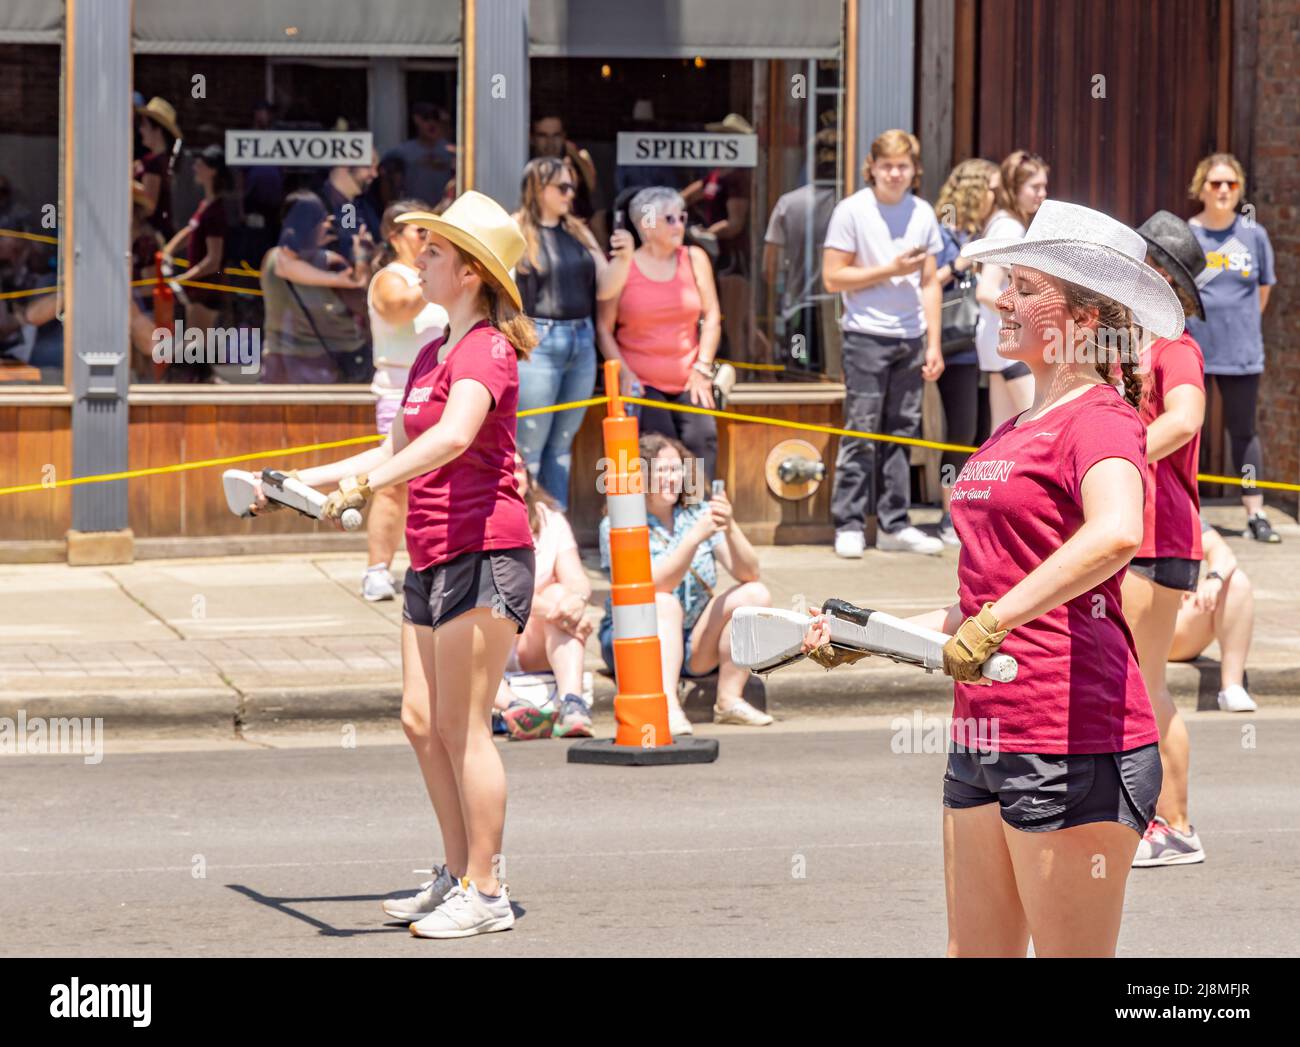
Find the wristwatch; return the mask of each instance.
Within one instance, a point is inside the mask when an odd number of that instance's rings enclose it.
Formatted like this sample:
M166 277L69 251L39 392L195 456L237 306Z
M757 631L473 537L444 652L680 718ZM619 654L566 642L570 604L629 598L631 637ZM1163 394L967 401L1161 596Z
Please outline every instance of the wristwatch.
M711 379L716 375L719 365L717 361L712 361L708 362L697 360L692 366L694 370Z
M1210 570L1205 576L1206 581L1213 579L1223 582L1224 580L1223 576L1218 572L1214 570Z

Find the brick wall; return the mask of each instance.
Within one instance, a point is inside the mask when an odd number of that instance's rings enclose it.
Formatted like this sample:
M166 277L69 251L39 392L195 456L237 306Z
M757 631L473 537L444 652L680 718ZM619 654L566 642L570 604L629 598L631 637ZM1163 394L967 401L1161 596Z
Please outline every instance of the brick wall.
M1266 368L1261 390L1260 430L1264 440L1264 478L1300 483L1300 201L1300 168L1295 161L1300 134L1300 9L1300 0L1259 0L1258 56L1253 137L1253 169L1247 172L1253 186L1249 195L1258 208L1258 218L1268 231L1275 253L1278 282L1273 289L1264 321ZM1276 500L1295 511L1299 500L1293 492Z

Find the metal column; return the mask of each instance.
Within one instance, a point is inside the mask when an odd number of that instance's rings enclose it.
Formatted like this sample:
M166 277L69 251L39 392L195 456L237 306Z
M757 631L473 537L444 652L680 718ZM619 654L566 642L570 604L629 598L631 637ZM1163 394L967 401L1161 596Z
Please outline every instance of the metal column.
M528 156L529 122L528 0L466 0L467 7L473 6L473 36L464 45L473 48L469 72L473 78L472 111L466 115L474 122L473 171L469 179L471 187L495 199L510 212L518 205L520 178Z
M67 0L65 174L65 217L61 265L65 291L65 333L69 346L74 476L123 471L128 467L128 426L129 332L128 328L130 195L132 104L131 0ZM122 481L73 487L72 529L81 532L118 532L128 527L127 482Z
M895 128L914 132L914 103L913 98L914 68L915 0L871 0L858 5L857 36L857 113L854 150L857 155L846 158L856 187L861 187L858 175L874 138L884 131Z

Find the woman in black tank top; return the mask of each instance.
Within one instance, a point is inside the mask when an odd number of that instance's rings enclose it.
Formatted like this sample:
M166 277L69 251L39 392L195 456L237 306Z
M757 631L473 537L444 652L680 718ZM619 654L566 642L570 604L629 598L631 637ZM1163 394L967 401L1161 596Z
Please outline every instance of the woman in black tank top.
M530 161L525 168L520 209L515 216L528 246L515 274L526 314L534 320L540 340L528 361L520 361L520 411L588 399L594 389L597 366L593 317L596 301L618 294L626 278L632 244L629 233L617 232L611 237L612 259L607 261L587 227L571 213L576 184L573 169L561 158L545 157ZM567 511L571 446L585 414L584 408L520 418L517 427L517 446L535 483L544 489Z

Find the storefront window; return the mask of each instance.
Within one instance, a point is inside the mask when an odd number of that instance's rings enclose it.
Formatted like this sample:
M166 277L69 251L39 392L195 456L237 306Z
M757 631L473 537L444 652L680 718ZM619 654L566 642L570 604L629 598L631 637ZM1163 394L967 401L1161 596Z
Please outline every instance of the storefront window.
M840 159L841 92L838 59L610 59L534 57L531 62L532 153L585 150L595 171L590 185L580 184L575 208L604 242L638 188L660 184L680 191L688 207L688 241L703 247L711 258L724 322L719 356L737 364L741 381L820 381L828 377L822 324L833 323L833 300L820 287L821 244L835 199Z
M426 62L407 70L394 58L273 57L137 55L134 70L137 107L132 240L132 381L137 383L368 384L375 375L365 292L375 269L383 263L381 219L389 204L418 195L432 208L455 186L455 61ZM229 152L232 132L241 132L238 153Z
M59 46L0 43L0 173L0 388L24 384L62 385L64 357L59 272L58 217L61 56Z

